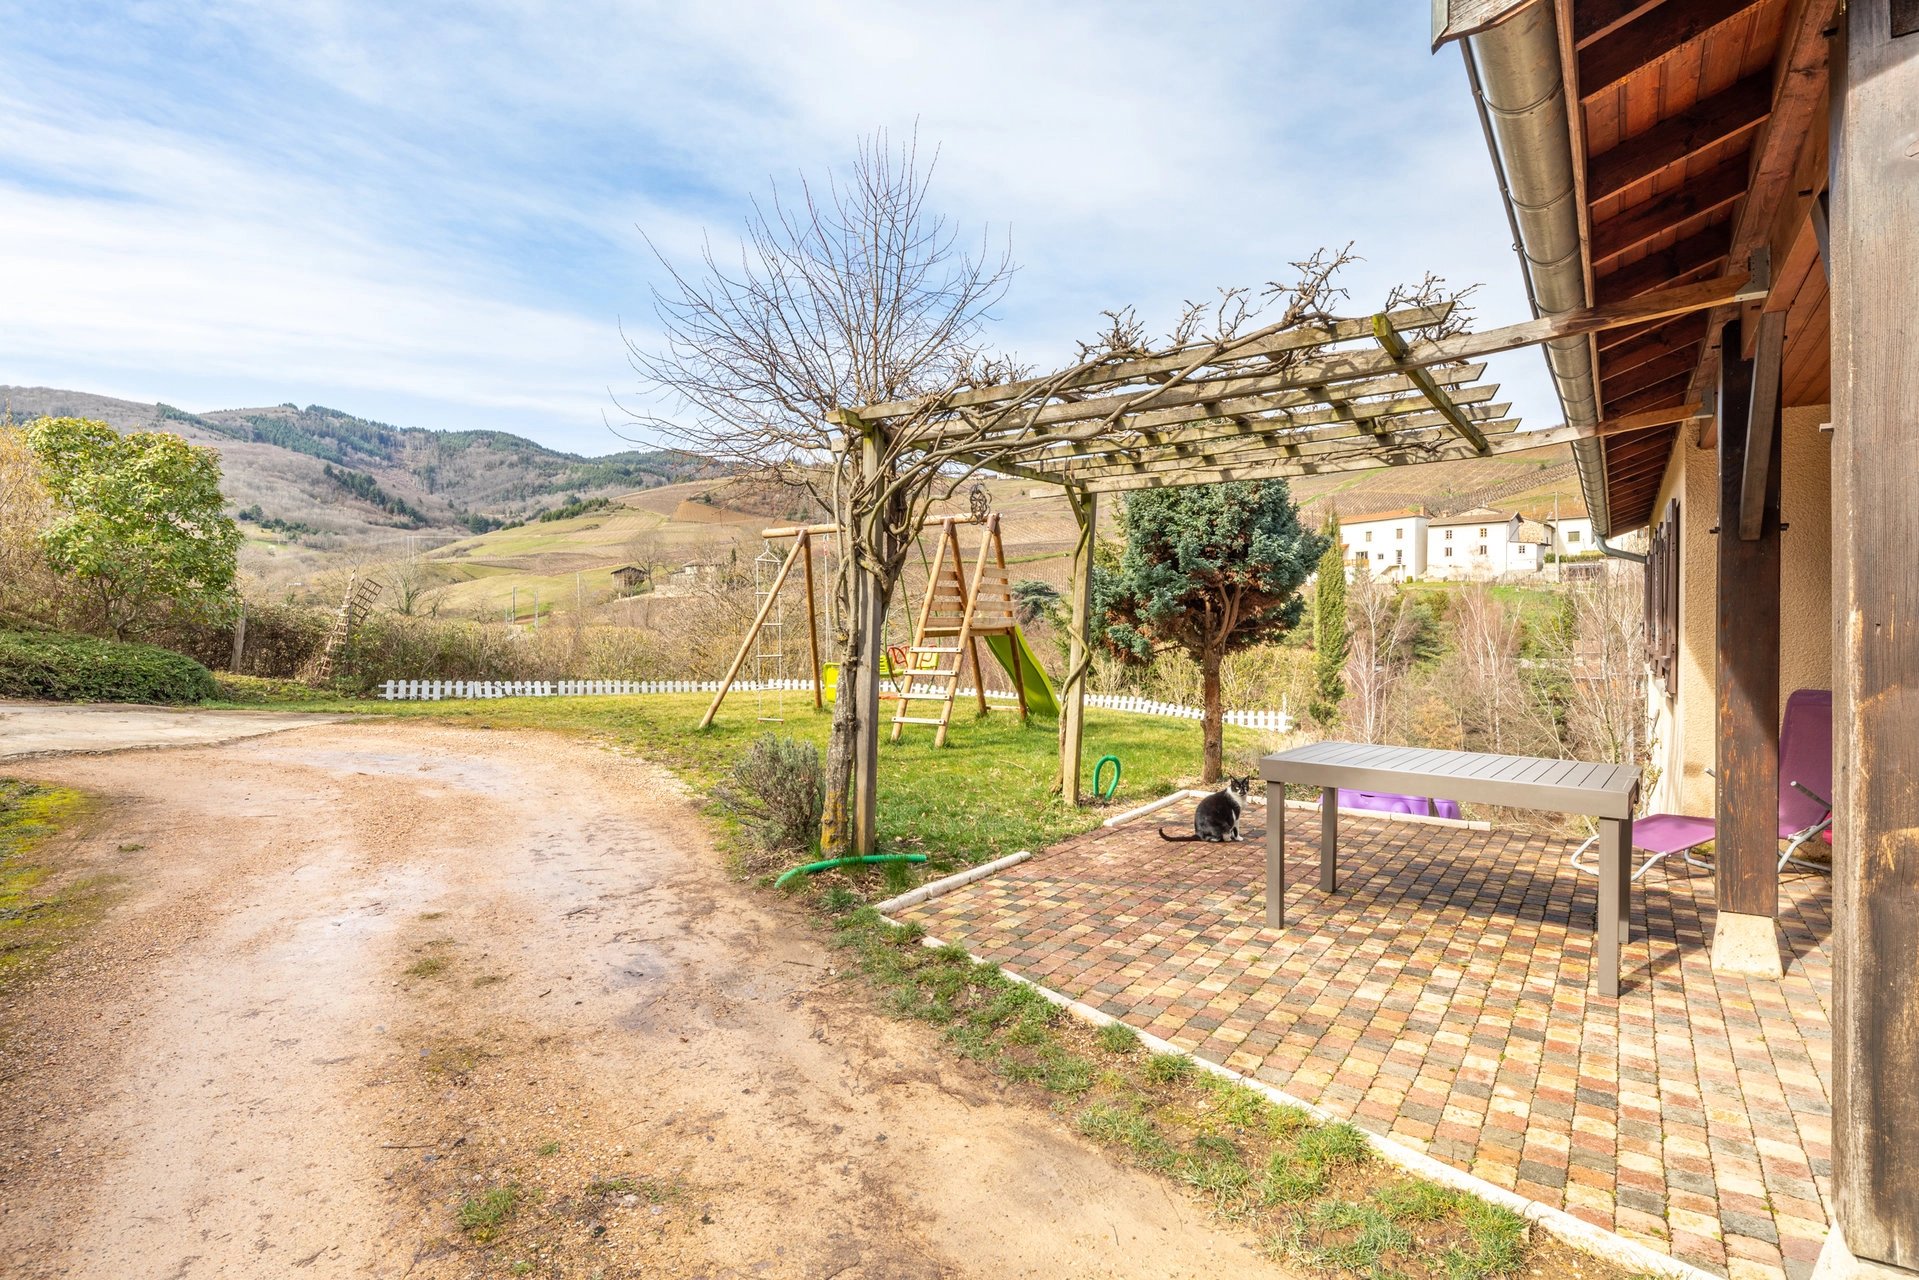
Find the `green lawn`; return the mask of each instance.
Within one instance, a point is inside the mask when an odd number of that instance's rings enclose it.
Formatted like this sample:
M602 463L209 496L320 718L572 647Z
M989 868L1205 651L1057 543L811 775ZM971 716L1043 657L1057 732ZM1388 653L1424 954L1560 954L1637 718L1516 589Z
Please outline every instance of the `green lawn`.
M1201 759L1200 723L1089 709L1085 744L1087 778L1100 755L1115 754L1122 761L1122 785L1111 807L1069 808L1050 793L1056 769L1056 725L1037 716L1029 726L1007 711L978 719L961 703L946 748L933 749L931 729L911 726L898 746L882 740L880 751L880 842L883 852L924 852L934 874L1026 849L1037 849L1095 826L1108 814L1196 783ZM695 727L711 695L660 695L427 702L304 702L300 709L350 711L507 729L533 728L580 734L610 742L673 769L699 790L709 792L754 737L771 731L825 747L830 712L815 712L804 694L786 693L783 723L760 722L761 704L753 692L732 695L711 730ZM1228 726L1225 744L1229 771L1249 772L1263 745L1261 733Z

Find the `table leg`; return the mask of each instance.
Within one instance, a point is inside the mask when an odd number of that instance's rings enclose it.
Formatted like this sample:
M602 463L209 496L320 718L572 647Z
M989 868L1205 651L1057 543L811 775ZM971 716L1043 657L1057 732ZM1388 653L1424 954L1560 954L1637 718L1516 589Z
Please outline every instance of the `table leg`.
M1631 819L1602 819L1600 823L1598 921L1596 962L1601 996L1616 998L1620 992L1622 946L1629 936Z
M1322 805L1319 889L1323 892L1332 893L1337 885L1336 857L1338 821L1338 789L1333 787L1322 788Z
M1273 928L1284 928L1285 871L1283 862L1285 831L1285 806L1284 783L1267 783L1266 879L1266 924Z

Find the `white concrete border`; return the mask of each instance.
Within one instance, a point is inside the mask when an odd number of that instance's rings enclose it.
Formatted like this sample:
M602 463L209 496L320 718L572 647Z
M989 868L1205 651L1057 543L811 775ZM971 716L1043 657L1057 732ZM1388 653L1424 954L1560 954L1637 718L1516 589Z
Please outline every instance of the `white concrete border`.
M914 906L1023 862L1033 856L1030 850L1022 850L1001 858L919 886L905 893L874 905L883 917L891 912Z
M1563 1242L1601 1259L1635 1271L1681 1280L1723 1280L1714 1274L1578 1218L1564 1211L1535 1202L1360 1126L1353 1126L1382 1160L1406 1172L1511 1210ZM1271 1085L1184 1051L1166 1040L1132 1028L1149 1051L1187 1057L1208 1073L1246 1086L1276 1104L1299 1109L1322 1123L1352 1123L1320 1106L1298 1099ZM1034 989L1044 998L1096 1028L1123 1021L1000 966L998 970L1012 980ZM944 944L923 934L921 945L935 948ZM880 904L880 914L889 924L900 925L885 915L888 904ZM967 950L974 963L992 963Z
M1212 793L1206 791L1189 789L1174 792L1164 797L1103 820L1102 827L1112 828L1134 819L1170 806L1186 798L1201 797Z

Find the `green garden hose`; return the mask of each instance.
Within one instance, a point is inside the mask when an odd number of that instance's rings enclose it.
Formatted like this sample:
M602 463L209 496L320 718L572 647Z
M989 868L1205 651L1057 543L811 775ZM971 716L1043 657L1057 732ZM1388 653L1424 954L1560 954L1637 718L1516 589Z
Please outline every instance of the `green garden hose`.
M1115 796L1120 785L1121 775L1121 760L1115 755L1108 754L1100 758L1096 764L1093 782L1093 789L1096 797L1109 801ZM1113 765L1114 771L1110 788L1102 790L1101 777L1104 767L1109 762Z
M785 886L791 879L804 874L811 874L847 865L886 863L925 863L928 855L920 854L876 855L852 856L822 860L794 867L781 874L775 881L776 888Z

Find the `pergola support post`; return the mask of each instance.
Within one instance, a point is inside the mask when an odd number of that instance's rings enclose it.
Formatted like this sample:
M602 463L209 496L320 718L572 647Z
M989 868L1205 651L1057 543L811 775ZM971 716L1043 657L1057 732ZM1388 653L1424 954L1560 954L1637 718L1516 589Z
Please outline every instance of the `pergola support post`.
M1092 577L1097 525L1097 494L1068 487L1066 493L1077 522L1077 536L1073 552L1071 587L1071 622L1067 677L1061 689L1060 750L1060 794L1068 803L1077 806L1082 798L1084 712L1091 665L1090 632L1092 605Z
M1833 645L1835 752L1833 928L1834 1228L1819 1268L1829 1276L1919 1272L1919 927L1919 504L1913 501L1919 419L1919 363L1912 356L1913 304L1919 296L1919 147L1913 142L1914 103L1919 102L1919 7L1910 0L1852 0L1844 20L1844 51L1835 48L1830 223L1833 355Z
M856 558L852 567L859 642L855 665L852 696L856 699L858 738L854 761L851 813L851 844L854 855L871 855L877 847L877 788L881 659L883 654L886 605L879 576ZM877 428L866 428L861 440L860 474L869 479L879 476L882 443ZM886 538L884 521L876 522L877 537ZM857 545L857 537L848 537L848 553ZM875 553L883 556L888 548L874 547Z
M1780 598L1779 481L1781 440L1777 393L1755 392L1755 376L1776 383L1781 374L1776 361L1763 370L1742 356L1741 325L1735 318L1722 331L1717 435L1719 479L1716 640L1717 911L1712 950L1714 972L1777 978L1783 974L1777 931L1777 839L1780 651ZM1762 472L1764 493L1755 538L1739 536L1749 448L1765 448L1769 456ZM1748 421L1756 407L1764 421Z

